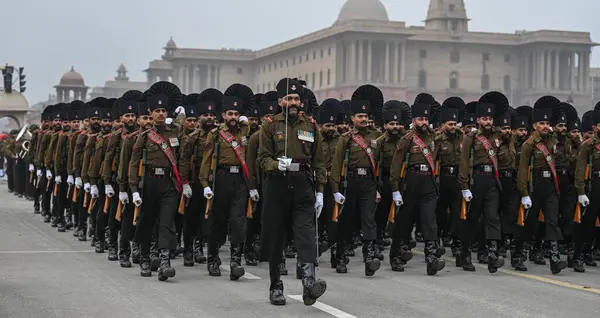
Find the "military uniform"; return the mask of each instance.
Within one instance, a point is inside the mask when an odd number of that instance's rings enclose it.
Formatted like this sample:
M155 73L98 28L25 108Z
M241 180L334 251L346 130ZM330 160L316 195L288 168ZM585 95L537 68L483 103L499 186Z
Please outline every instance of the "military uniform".
M150 244L155 223L158 219L158 239L157 246L159 250L160 266L158 278L162 281L175 276L175 271L170 264L170 250L174 250L177 244L175 220L183 182L180 177L177 165L177 157L180 133L179 121L175 121L172 125L155 123L155 127L140 134L132 150L128 179L132 194L133 202L139 204L144 203L143 212L137 223L136 232L136 238L140 244L141 254L140 268L142 276L147 277L151 276L149 259L150 249ZM170 113L173 107L173 103L180 103L182 98L179 90L175 85L165 82L157 82L147 92L147 104L150 110L165 109ZM143 188L138 187L140 179L138 172L140 160L142 160L143 182ZM140 196L140 191L144 192Z
M15 158L14 160L15 152L15 132L12 130L10 136L5 140L4 147L4 157L6 160L6 169L7 181L9 193L13 193L15 190L15 178L14 174Z
M75 204L77 205L79 217L78 230L79 234L78 241L86 241L88 229L88 213L87 204L89 200L89 193L83 189L83 169L86 146L89 139L95 139L99 131L90 123L88 129L80 134L75 141L75 146L73 152L73 175L75 178L75 187L79 189ZM85 114L86 119L99 118L99 113L96 107L89 103ZM90 232L93 227L90 226Z
M29 145L29 150L25 158L27 164L29 172L27 180L27 196L30 197L33 202L34 206L34 213L39 213L40 211L39 194L36 188L37 178L34 162L35 160L35 150L42 130L37 125L33 125L28 128L32 134L31 139ZM46 114L42 113L42 121L46 121Z
M285 113L289 110L284 108L284 112L274 116L273 122L263 124L260 135L259 161L265 174L264 187L264 207L262 217L263 223L261 235L261 254L265 255L269 262L270 285L270 299L272 304L279 305L285 304L283 293L283 284L280 278L279 266L283 249L286 224L292 223L294 239L302 269L303 297L305 304L312 305L325 291L326 285L324 281L315 279L314 265L316 260L315 223L315 200L322 205L322 192L327 179L322 150L322 139L315 124L303 116L294 117L286 119ZM298 82L290 79L283 79L277 84L278 97L287 100L298 109L296 102L302 88ZM316 199L315 190L321 199ZM316 172L316 181L312 175ZM288 157L283 159L284 154Z
M441 259L436 217L436 209L438 194L435 172L435 161L437 148L434 143L435 133L426 124L421 127L415 127L402 137L395 151L390 172L390 181L393 193L393 199L396 205L403 205L401 210L396 216L396 225L392 234L392 245L389 258L394 260L392 265L397 265L410 260L411 256L407 246L410 239L415 219L420 220L421 229L425 243L425 251L428 275L434 275L446 265ZM428 118L431 113L431 106L424 104L415 104L412 108L412 118ZM407 199L403 204L402 196ZM404 166L405 172L404 177L402 170Z
M53 170L57 190L55 191L56 209L56 214L58 231L62 232L66 231L66 225L65 212L69 205L69 201L67 197L68 193L68 188L67 179L68 175L67 171L68 157L68 146L72 133L70 125L68 122L73 117L73 112L70 108L63 110L63 127L57 138L55 151L54 151L52 160L54 165Z
M518 233L517 221L519 202L519 195L516 187L517 167L518 162L516 156L515 139L512 134L504 135L499 130L499 139L500 145L498 149L498 166L501 186L502 190L500 194L499 207L499 213L502 223L502 228L503 242L509 237L513 237ZM495 124L497 128L508 127L512 127L512 119L510 113L505 113ZM499 247L500 253L505 255L506 246L503 244Z
M50 135L54 129L53 127L43 131L36 148L35 160L36 174L38 178L37 187L41 193L42 199L41 203L42 213L44 217L44 222L50 222L50 194L47 188L48 179L45 175L44 159L44 155L50 141ZM54 106L48 106L44 111L48 110L49 116L51 117L54 110Z
M566 268L566 262L560 260L557 242L563 239L560 227L558 223L559 213L559 201L560 191L555 163L555 155L553 151L557 142L556 138L551 134L541 135L536 130L523 146L518 170L517 187L522 197L521 202L528 211L525 217L525 225L515 245L515 255L521 255L523 242L529 242L534 235L537 228L540 211L543 211L545 221L544 225L545 235L544 239L549 242L551 255L550 259L551 271L555 274ZM548 110L543 109L534 109L533 122L547 122L552 120ZM543 96L536 104L551 104L554 102L545 102Z
M19 141L15 140L14 147L13 151L15 156L14 157L14 177L15 191L18 197L20 198L24 197L26 192L27 170L25 159L20 157L19 154L23 149L23 144L25 139L21 138Z

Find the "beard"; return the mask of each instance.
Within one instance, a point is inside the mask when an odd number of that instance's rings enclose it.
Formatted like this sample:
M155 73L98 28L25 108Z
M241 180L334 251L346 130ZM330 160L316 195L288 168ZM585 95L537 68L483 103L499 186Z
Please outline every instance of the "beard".
M105 132L110 132L112 129L112 125L108 125L106 126L101 126L102 130Z
M418 132L424 133L428 131L428 129L429 129L427 125L423 124L423 125L415 127L415 130Z
M390 128L392 129L387 129L388 134L393 135L391 136L396 136L400 134L400 130L397 128Z
M447 135L451 137L457 136L456 135L456 129L447 129L446 132Z

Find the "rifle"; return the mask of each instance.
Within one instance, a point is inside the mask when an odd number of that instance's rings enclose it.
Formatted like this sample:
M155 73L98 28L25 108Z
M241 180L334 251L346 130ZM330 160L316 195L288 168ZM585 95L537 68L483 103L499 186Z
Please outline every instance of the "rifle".
M108 210L110 206L110 198L107 196L105 196L105 200L103 210L104 214L107 214L108 212Z
M139 184L140 197L141 196L142 196L143 191L144 179L146 171L147 151L144 147L143 152L142 159L139 164L138 169L138 175L140 179ZM133 224L136 225L138 220L139 215L141 206L135 206L134 211L134 215Z
M212 190L215 191L216 183L216 176L218 160L219 147L218 136L218 130L215 136L213 156L211 160L211 168L212 172L211 176L212 180ZM212 202L213 198L207 200L205 212L205 219L208 219L211 213L212 209Z
M466 202L466 201L463 197L461 200L460 219L465 220L467 220L467 216L470 209L470 202ZM471 189L474 183L473 174L474 149L471 146L470 153L470 158L469 179L470 187Z
M593 151L592 153L591 151L588 157L588 162L586 165L584 176L584 180L586 185L587 190L587 194L591 192L592 185L591 178L592 156ZM587 209L587 207L582 207L580 203L578 202L577 202L575 210L574 218L574 222L579 223L581 223Z
M340 183L343 189L344 198L347 192L347 177L349 157L349 148L347 148L345 154L345 158L342 165L341 178L342 178L341 183ZM344 206L344 204L342 204L334 203L334 206L332 216L332 221L336 223L339 221L339 218L342 214Z

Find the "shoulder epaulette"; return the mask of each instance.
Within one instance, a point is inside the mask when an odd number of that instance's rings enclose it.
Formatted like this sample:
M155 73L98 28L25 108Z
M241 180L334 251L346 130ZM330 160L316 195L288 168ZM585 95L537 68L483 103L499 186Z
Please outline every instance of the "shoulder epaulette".
M209 132L215 134L218 132L219 128L217 127L218 128L214 128Z
M191 133L188 135L186 136L190 137L193 137L199 134L199 130L197 129L195 130Z

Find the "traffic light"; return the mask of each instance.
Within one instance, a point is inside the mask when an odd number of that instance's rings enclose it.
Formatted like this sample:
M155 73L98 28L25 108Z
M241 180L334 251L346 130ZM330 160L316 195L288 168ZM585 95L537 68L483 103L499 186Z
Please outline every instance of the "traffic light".
M12 91L12 69L8 66L2 69L3 78L3 82L4 88L5 93L11 93Z
M25 88L26 83L25 79L26 75L24 73L24 67L19 67L18 74L19 72L19 84L20 92L23 93L26 91L26 86Z

